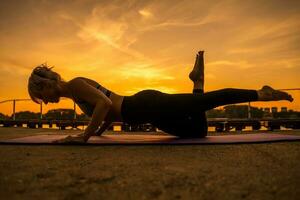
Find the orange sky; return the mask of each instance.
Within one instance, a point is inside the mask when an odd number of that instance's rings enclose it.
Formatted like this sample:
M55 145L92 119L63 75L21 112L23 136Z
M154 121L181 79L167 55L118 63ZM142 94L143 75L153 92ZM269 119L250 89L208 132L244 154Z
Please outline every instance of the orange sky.
M251 89L257 89L267 84L277 88L291 88L300 87L299 77L300 73L300 1L295 0L283 1L279 0L245 1L234 0L188 1L147 1L121 0L117 1L75 0L68 3L56 0L43 0L13 1L1 1L0 12L0 71L1 75L0 84L0 101L15 98L29 98L27 91L27 80L33 67L44 62L55 66L54 70L60 73L67 80L77 76L85 76L96 80L104 86L121 95L130 95L144 89L155 89L170 93L186 93L192 91L192 82L188 79L188 75L194 63L195 55L198 50L205 50L206 75L205 90L209 91L227 87ZM286 106L291 109L300 110L300 91L291 92L295 99L293 103L286 102L268 103L254 103L253 106ZM17 102L17 111L26 110L39 111L39 106L31 102ZM72 101L65 100L58 104L45 106L45 111L51 108L64 107L72 108ZM8 114L13 113L11 103L0 104L0 112Z

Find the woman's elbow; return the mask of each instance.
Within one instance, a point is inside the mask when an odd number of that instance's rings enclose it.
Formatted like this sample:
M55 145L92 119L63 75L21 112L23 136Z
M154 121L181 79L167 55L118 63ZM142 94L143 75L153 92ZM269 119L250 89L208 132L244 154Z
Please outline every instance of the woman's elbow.
M101 113L106 112L107 112L111 109L112 105L112 103L108 101L98 101L96 105L95 110L96 110Z
M109 99L110 100L106 101L106 106L111 107L112 105L112 101Z

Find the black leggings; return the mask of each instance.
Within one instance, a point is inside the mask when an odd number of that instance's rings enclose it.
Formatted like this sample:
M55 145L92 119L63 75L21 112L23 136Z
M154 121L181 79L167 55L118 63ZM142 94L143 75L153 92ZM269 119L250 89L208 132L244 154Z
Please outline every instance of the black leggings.
M138 124L149 123L163 131L172 135L189 138L190 137L205 137L207 134L207 127L205 115L205 111L209 110L222 105L247 102L258 100L257 90L253 90L226 88L201 94L193 93L168 94L155 90L143 90L131 96L125 96L122 104L121 111L123 122L130 124Z

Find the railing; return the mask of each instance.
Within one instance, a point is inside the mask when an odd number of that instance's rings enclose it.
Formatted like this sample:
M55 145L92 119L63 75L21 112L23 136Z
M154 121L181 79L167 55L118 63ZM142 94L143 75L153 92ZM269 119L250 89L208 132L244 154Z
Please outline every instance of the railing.
M213 119L209 118L207 122L209 127L215 128L215 131L220 132L229 131L233 129L237 131L241 131L247 127L252 127L252 130L259 130L264 127L271 131L279 129L282 127L292 129L300 129L300 118L290 119L227 119L229 118ZM29 120L26 119L22 120L11 120L7 119L5 120L0 120L0 126L7 127L22 127L25 125L29 128L42 128L45 124L51 128L55 125L58 129L66 129L67 127L74 128L78 128L79 125L83 127L88 125L89 121L69 120L39 120L41 119ZM156 127L155 127L148 123L144 124L131 125L126 123L120 122L114 122L107 130L114 130L114 127L117 126L121 127L119 131L157 131Z
M216 119L208 119L208 126L215 127L215 130L220 132L224 131L228 131L234 128L237 130L242 130L247 126L251 126L253 130L259 130L263 126L271 130L277 129L282 126L287 128L298 129L300 128L300 119L253 119L251 116L251 107L249 101L248 106L248 119L222 119L224 120ZM13 110L12 120L0 120L0 125L5 127L18 126L22 126L25 124L30 128L43 127L44 124L48 124L50 128L54 124L61 129L64 129L69 126L75 128L78 126L84 126L88 125L88 121L77 121L76 106L75 101L73 109L74 111L74 115L72 120L44 120L42 115L43 109L43 103L40 103L40 115L39 119L35 120L16 120L16 102L21 101L31 101L31 99L8 99L0 102L0 104L8 102L12 102ZM147 130L154 131L157 129L150 124L132 125L128 125L116 122L111 125L113 126L116 125L122 126L123 130L130 131L142 130L146 128ZM291 91L300 90L300 88L289 88L285 89L278 89L282 90Z
M15 116L16 112L16 102L19 101L33 101L30 99L10 99L8 100L0 101L0 105L2 103L10 102L14 103L12 104L13 110L13 120L17 119L16 118ZM40 117L41 121L43 118L43 114L42 116L43 110L43 103L40 103L40 110L39 115L40 113ZM73 102L74 106L73 107L74 114L73 118L75 121L77 117L76 110L76 106L75 102Z

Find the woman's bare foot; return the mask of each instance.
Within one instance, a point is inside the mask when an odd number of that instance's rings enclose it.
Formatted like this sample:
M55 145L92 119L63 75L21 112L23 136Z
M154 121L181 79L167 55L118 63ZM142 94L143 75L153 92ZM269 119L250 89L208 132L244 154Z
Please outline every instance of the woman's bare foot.
M189 76L190 80L191 80L195 83L202 83L203 86L204 82L204 61L203 57L204 51L199 51L196 57L196 61L193 69L190 73Z
M269 86L263 86L262 89L261 89L257 91L258 95L258 100L261 101L270 101L283 100L287 100L291 102L293 101L293 100L292 96L285 92L278 90L276 90L274 89Z

